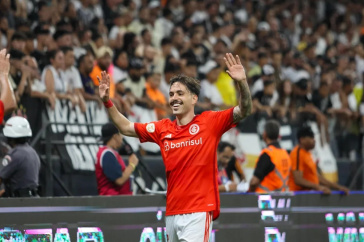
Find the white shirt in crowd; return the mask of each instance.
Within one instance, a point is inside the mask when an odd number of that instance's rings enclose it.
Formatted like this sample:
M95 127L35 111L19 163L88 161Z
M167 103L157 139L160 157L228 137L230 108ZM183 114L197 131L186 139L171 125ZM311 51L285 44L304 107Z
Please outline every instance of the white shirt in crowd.
M41 76L41 80L44 85L46 85L45 76L46 73L48 69L52 72L53 77L54 81L54 91L60 93L66 93L68 89L68 84L66 80L66 78L63 71L58 71L51 65L49 65L44 68L44 69Z
M79 89L83 88L83 86L79 71L73 66L64 71L64 75L67 83L68 88L72 89L71 90L75 89Z
M201 92L200 96L202 101L204 98L208 98L214 105L221 105L223 104L223 100L220 93L217 88L214 84L212 84L205 79L201 81Z

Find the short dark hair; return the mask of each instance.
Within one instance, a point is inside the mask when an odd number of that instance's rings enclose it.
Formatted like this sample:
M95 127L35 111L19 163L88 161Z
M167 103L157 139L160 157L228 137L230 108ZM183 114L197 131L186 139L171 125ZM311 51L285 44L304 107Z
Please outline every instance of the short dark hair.
M270 140L277 140L279 138L280 124L275 120L271 120L267 121L264 127L264 130L267 136Z
M71 47L66 46L61 48L60 48L63 53L65 54L70 51L73 51L73 48Z
M57 30L53 36L53 39L56 41L60 38L66 35L72 35L72 33L66 30L58 30L58 32Z
M185 85L188 90L192 93L198 96L199 96L201 86L200 81L192 77L187 76L182 74L180 74L171 78L170 82L170 86L172 86L174 83L179 82L184 85Z
M25 41L27 40L27 36L22 32L15 32L12 37L11 40L11 41L18 40Z
M235 146L227 142L223 141L221 141L218 145L217 150L219 153L224 151L226 147L230 147L233 151L235 150Z
M310 126L306 125L302 126L302 127L298 129L297 134L297 138L299 142L300 138L309 137L314 138L314 134Z

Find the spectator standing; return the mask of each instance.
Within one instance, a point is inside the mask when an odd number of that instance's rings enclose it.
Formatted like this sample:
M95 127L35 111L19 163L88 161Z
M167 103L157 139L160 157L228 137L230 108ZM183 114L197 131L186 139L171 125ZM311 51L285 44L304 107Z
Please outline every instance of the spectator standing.
M138 164L139 161L135 154L132 154L129 158L129 165L127 166L117 151L121 147L122 143L122 136L117 128L111 123L108 123L102 126L101 135L101 140L103 144L99 149L97 153L97 158L95 168L98 190L99 195L132 195L131 184L130 178L131 178L133 172Z
M4 136L8 138L8 143L12 148L4 158L1 164L5 167L0 172L0 184L4 182L5 188L5 197L34 197L38 196L38 181L40 165L40 160L36 152L27 142L32 135L29 123L25 118L16 116L11 118L7 121L3 130Z
M281 148L278 141L279 135L280 126L278 122L273 120L269 120L265 125L263 135L263 141L267 144L267 148L263 149L257 161L253 176L250 182L249 192L268 193L274 191L279 191L281 192L288 191L288 180L290 172L291 166L291 160L286 150Z
M310 152L315 147L315 143L314 134L311 128L307 126L303 126L298 130L297 134L298 144L290 153L290 157L292 161L292 168L289 180L289 185L290 191L315 190L323 192L325 194L330 194L332 189L342 191L347 194L349 193L349 190L345 187L335 183L328 181L320 172L318 168L318 164L314 161Z

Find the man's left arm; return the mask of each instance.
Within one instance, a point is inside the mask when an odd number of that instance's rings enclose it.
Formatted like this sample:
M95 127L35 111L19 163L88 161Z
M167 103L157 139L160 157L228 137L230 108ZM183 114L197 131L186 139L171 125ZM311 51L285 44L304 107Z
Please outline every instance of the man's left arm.
M234 108L233 113L233 119L234 123L238 123L238 122L251 114L252 110L252 100L244 68L241 63L240 59L238 55L234 58L231 53L227 53L224 59L227 67L228 68L227 72L230 76L235 82L237 86L238 91L240 95L239 101L239 105Z
M321 174L321 170L320 169L318 173L319 183L322 185L329 187L331 189L341 191L345 193L345 195L348 195L350 191L347 187L342 186L336 183L332 182L328 180Z

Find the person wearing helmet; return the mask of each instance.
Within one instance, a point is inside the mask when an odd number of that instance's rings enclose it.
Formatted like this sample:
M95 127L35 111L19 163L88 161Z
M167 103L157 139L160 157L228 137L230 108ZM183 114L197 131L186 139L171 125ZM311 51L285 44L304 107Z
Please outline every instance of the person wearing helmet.
M4 136L8 138L8 143L12 148L3 159L1 163L2 168L0 171L0 186L3 182L5 186L5 192L3 196L10 197L34 197L38 196L37 193L38 181L40 166L40 160L38 155L34 149L28 144L28 139L33 135L28 121L22 117L16 116L11 118L7 121L3 130Z

